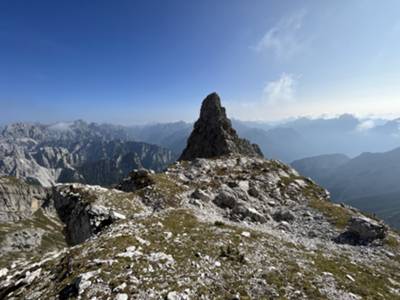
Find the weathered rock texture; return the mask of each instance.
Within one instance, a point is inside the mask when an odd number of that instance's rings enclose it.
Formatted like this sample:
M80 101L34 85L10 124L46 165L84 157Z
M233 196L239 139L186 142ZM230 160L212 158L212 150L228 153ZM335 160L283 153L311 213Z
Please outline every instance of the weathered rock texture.
M70 245L75 245L81 243L92 236L98 233L116 221L121 219L125 219L125 216L106 206L101 201L101 192L107 191L101 187L91 186L86 186L78 184L70 185L59 185L53 189L53 196L54 206L57 211L58 215L65 225L65 230L66 242Z
M28 184L21 180L14 177L0 177L0 222L17 221L29 217L44 204L48 196L46 189L42 188L41 186Z
M253 157L262 157L262 153L260 149L257 145L251 143L247 140L239 138L236 132L232 127L231 121L227 117L224 107L221 106L220 98L217 93L212 93L205 98L202 104L200 115L188 140L187 145L180 157L179 160L192 160L196 158L213 158L233 154L238 154Z
M138 170L136 169L131 172L130 172L128 176L122 180L122 181L116 188L119 190L127 192L133 192L139 189L141 189L147 186L154 184L154 181L150 174L154 174L154 171L149 170L145 169L140 169Z
M33 185L14 177L0 177L0 265L7 263L14 262L16 258L32 257L45 252L65 247L64 237L62 231L63 226L57 217L54 210L50 205L50 199L51 195L50 191L38 185Z
M15 261L15 265L7 264L0 265L0 298L16 299L117 299L121 293L132 299L214 299L221 297L225 299L355 299L400 299L400 236L389 229L383 234L371 222L357 221L364 217L361 212L330 202L326 191L281 162L241 156L216 159L200 159L178 162L170 166L164 173L148 174L154 184L135 186L135 192L131 193L80 184L55 186L60 198L55 200L70 236L83 243L57 252ZM336 237L351 228L371 240L368 244L355 246L336 242ZM27 231L23 236L29 236L28 248L36 247ZM155 211L152 207L167 207ZM115 218L115 213L126 216Z

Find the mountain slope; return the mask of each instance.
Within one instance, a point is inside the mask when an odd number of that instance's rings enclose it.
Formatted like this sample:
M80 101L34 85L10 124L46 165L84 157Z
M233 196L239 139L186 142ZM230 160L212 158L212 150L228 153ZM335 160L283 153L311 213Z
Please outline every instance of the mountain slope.
M338 199L348 199L393 192L400 191L397 180L400 175L400 147L391 151L383 153L364 153L357 157L338 167L332 174L331 179L327 186L331 191L333 196Z
M67 233L72 237L79 238L77 245L41 256L16 260L13 268L0 269L0 295L9 299L21 298L30 299L70 299L79 296L84 299L101 298L132 297L138 299L170 299L230 297L258 299L263 297L297 299L356 299L369 298L394 299L400 296L399 284L400 257L399 236L390 230L385 240L375 240L372 245L349 245L338 241L352 217L363 217L359 212L331 203L322 189L279 162L245 157L228 157L210 160L202 159L174 164L163 174L148 174L152 183L128 193L82 185L59 185L53 197L57 208L63 210ZM77 234L83 224L88 224L83 239ZM118 219L109 219L108 215L118 215Z
M364 153L350 160L342 156L324 156L309 158L291 163L301 174L311 177L330 191L333 199L339 202L344 202L364 210L378 215L392 225L398 228L400 227L400 188L398 184L398 178L400 178L400 147L391 151L383 153ZM325 167L328 166L329 170Z
M291 165L303 175L311 178L317 182L323 185L330 179L331 174L335 169L344 164L348 162L350 158L343 154L328 154L314 157L306 158L298 160L292 162Z

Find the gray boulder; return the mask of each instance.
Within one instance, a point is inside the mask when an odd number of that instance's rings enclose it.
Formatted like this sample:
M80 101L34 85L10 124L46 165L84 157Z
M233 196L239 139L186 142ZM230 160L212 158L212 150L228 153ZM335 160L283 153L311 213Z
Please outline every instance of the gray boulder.
M211 196L208 193L201 189L196 189L191 195L192 198L204 201L205 202L211 201L210 200Z
M385 225L374 220L366 217L356 216L358 217L352 217L349 222L348 229L349 232L354 234L358 236L361 240L366 241L371 241L377 239L384 239L386 235L387 229Z
M334 240L338 243L356 245L366 245L372 242L383 240L386 237L388 229L383 223L379 222L367 217L363 216L353 216L349 221L346 231L342 233L336 238Z
M241 219L249 219L254 222L264 223L267 222L267 217L265 216L254 208L243 205L237 205L233 210L233 214L236 214Z
M133 192L135 191L154 184L154 180L151 175L154 173L152 170L142 169L136 169L129 173L128 177L124 178L122 182L117 186L117 189L127 192Z
M295 214L289 210L285 209L281 210L277 210L273 215L274 220L278 222L282 222L283 221L287 222L291 222L295 220Z
M228 208L232 209L236 207L238 204L238 200L239 200L236 194L231 190L227 188L223 188L217 195L214 199L213 202L218 206L222 208Z

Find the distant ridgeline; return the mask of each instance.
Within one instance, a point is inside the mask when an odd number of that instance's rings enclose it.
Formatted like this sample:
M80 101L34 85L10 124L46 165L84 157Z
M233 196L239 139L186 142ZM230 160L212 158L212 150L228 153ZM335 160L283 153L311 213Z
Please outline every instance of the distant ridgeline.
M365 211L376 214L383 219L389 224L400 229L400 187L398 181L400 177L400 147L393 150L382 153L364 153L352 159L342 154L325 155L298 160L292 163L292 166L298 170L302 175L308 176L326 188L331 192L333 200L340 202L344 202Z

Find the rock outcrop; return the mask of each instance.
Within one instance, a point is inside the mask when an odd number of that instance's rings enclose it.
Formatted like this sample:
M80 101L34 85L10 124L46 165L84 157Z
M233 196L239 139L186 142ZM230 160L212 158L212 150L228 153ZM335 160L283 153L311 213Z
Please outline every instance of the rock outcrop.
M377 239L384 239L387 231L387 227L383 224L377 221L370 218L364 217L354 217L350 219L349 226L349 231L354 234L358 236L360 240L371 241Z
M48 197L48 193L45 189L38 185L32 185L14 177L5 176L0 178L0 223L21 220L29 217L45 203Z
M346 243L354 245L366 245L373 242L385 239L388 231L388 227L380 221L374 220L368 217L364 216L353 216L348 223L347 230L340 235L336 240L340 243Z
M100 232L115 222L127 218L123 214L109 207L105 206L101 196L107 190L100 187L92 186L86 186L78 184L67 185L59 185L53 188L53 196L54 206L58 215L65 225L65 230L66 242L70 245L75 245L83 242L92 236ZM109 197L112 198L112 194L108 193Z
M56 250L65 247L64 236L62 232L63 226L61 222L57 217L54 209L51 204L51 195L50 191L36 184L30 184L20 179L13 177L0 177L0 266L6 263L14 262L16 259L31 258L37 255L41 255L47 251Z
M231 121L227 117L224 107L221 106L220 98L217 93L212 93L204 99L201 107L200 116L194 125L194 128L187 142L187 145L180 157L179 160L192 160L196 158L212 158L234 154L238 154L251 157L262 157L262 152L258 146L244 139L239 138L236 132L232 127Z

